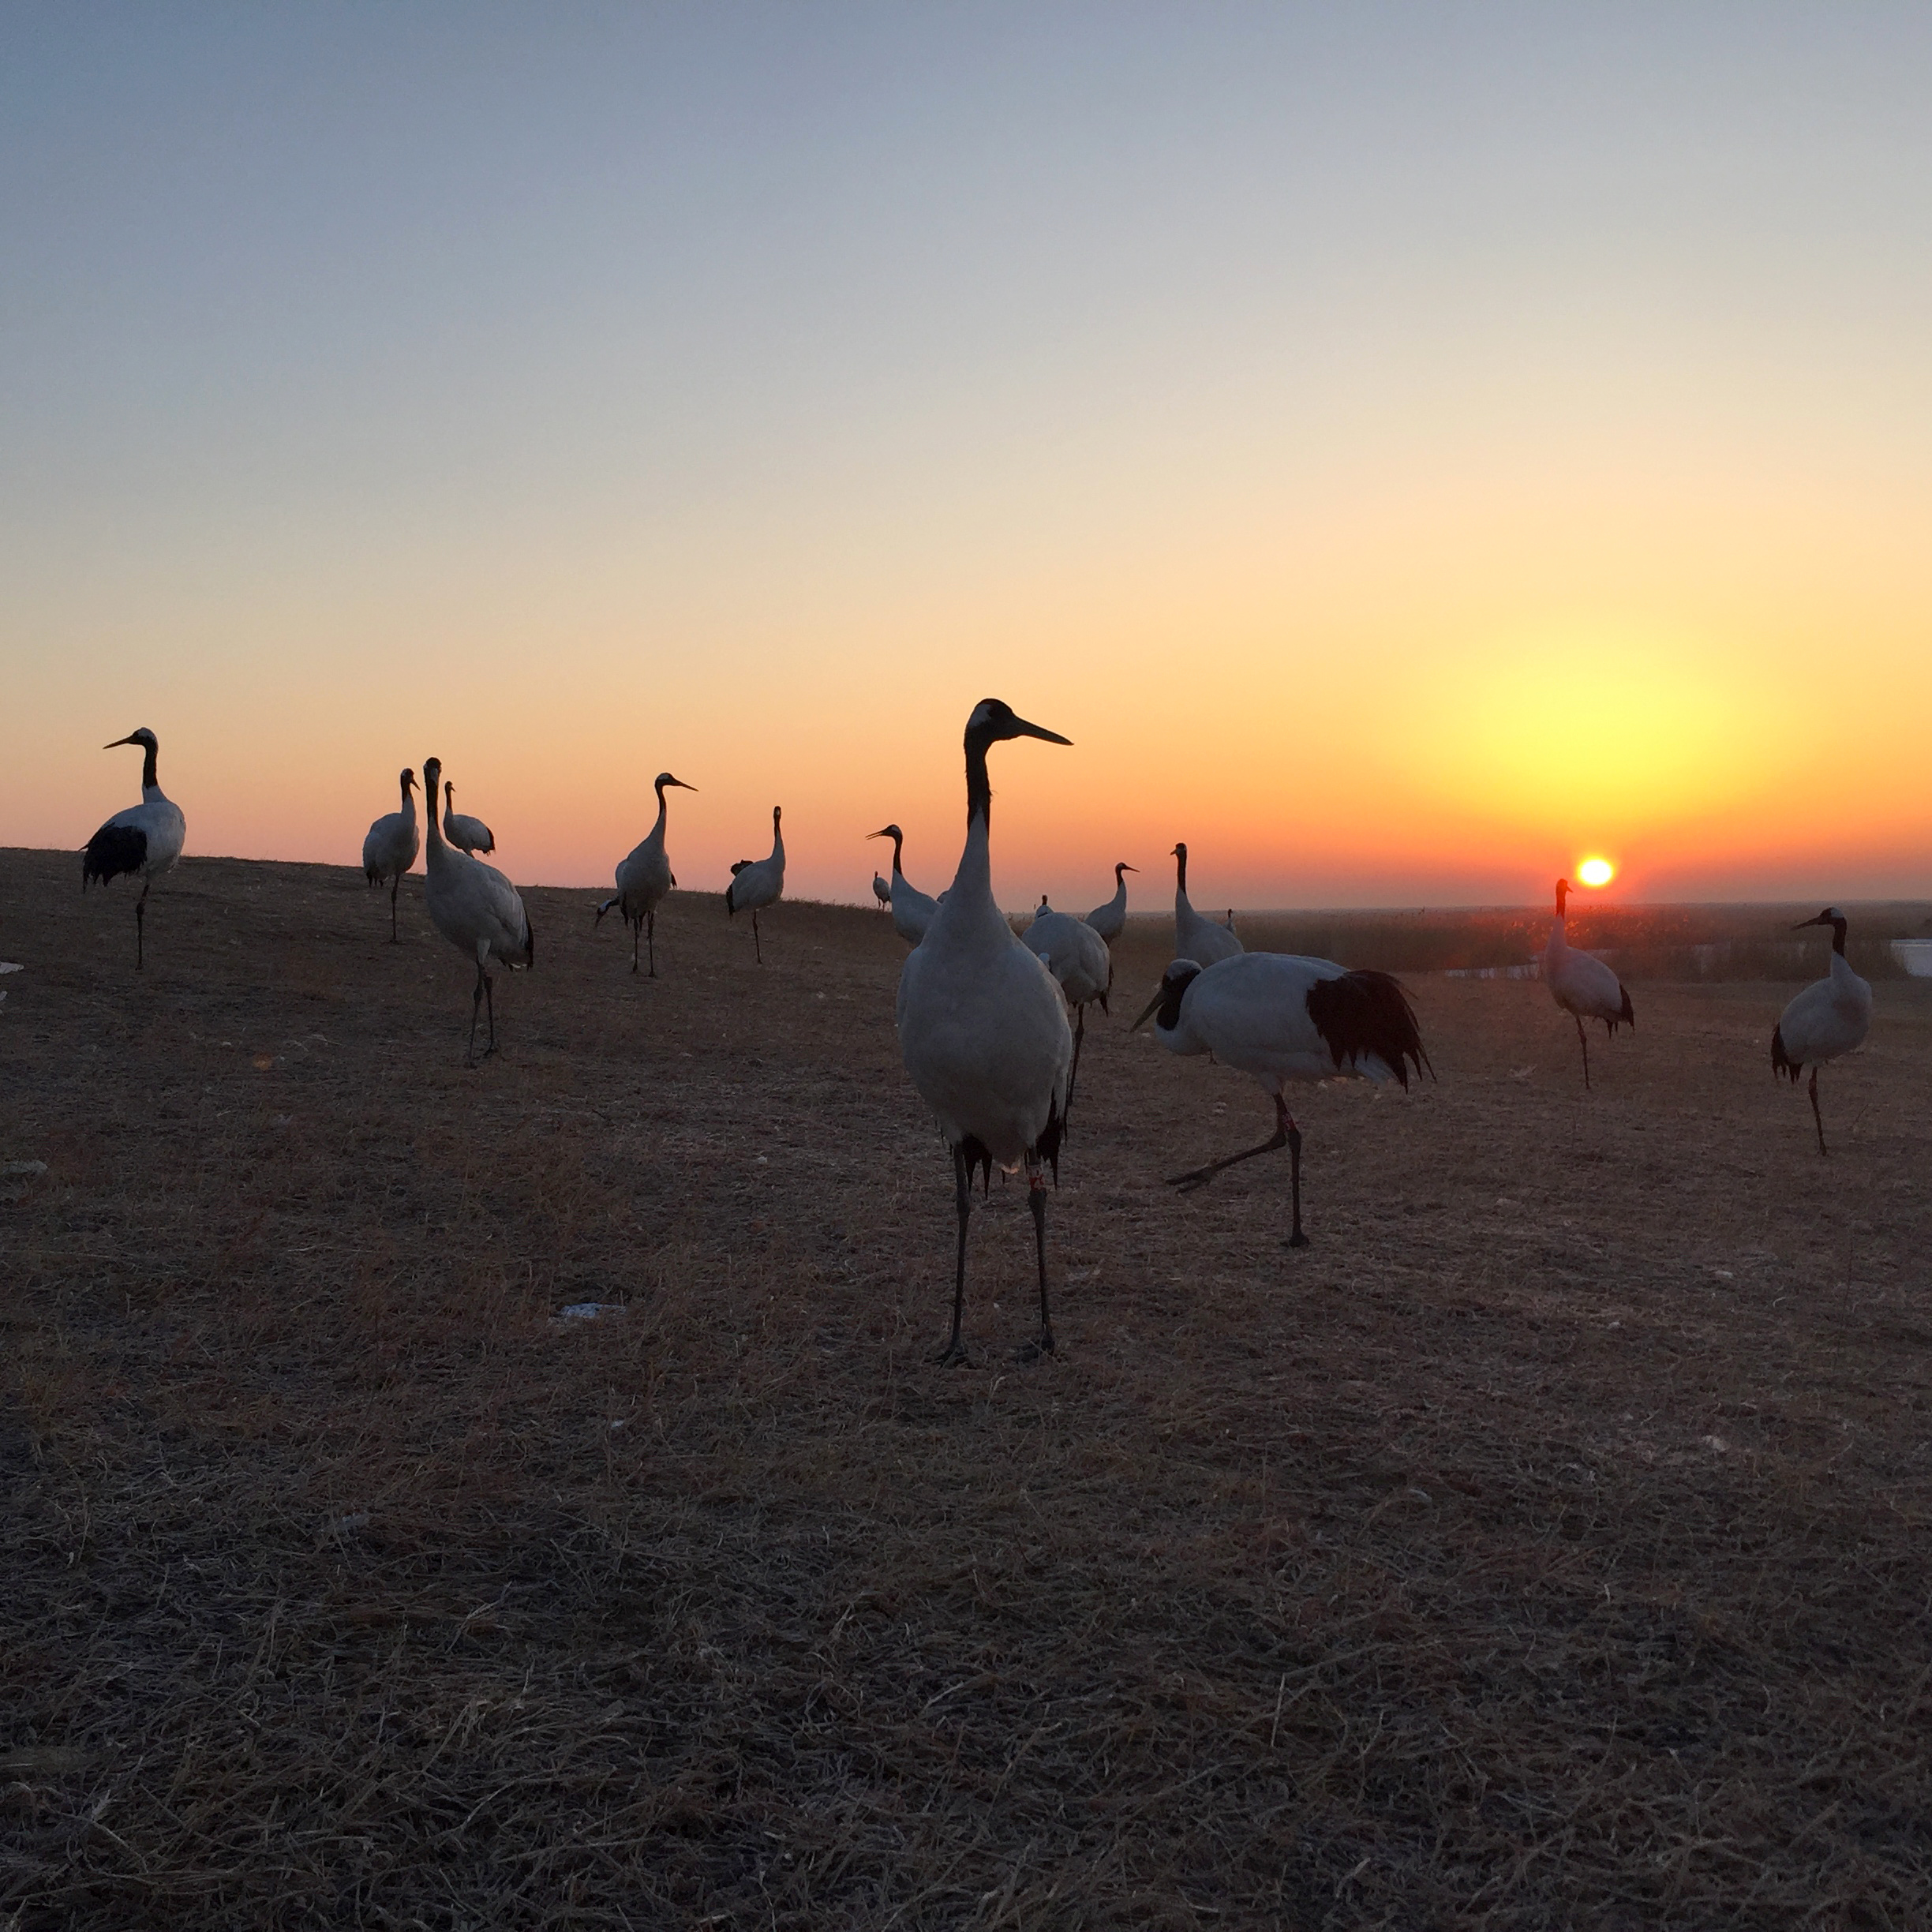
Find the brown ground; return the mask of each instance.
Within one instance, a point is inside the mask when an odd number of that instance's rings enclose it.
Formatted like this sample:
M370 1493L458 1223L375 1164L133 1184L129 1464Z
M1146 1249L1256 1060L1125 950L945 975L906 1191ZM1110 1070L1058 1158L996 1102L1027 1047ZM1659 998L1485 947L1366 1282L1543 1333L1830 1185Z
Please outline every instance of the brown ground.
M1032 1267L1022 1189L998 1185L975 1227L968 1368L930 1367L949 1298L949 1170L898 1067L890 1016L900 948L875 913L782 906L766 922L766 967L713 897L680 897L660 923L661 981L631 979L621 929L593 934L586 893L533 892L538 970L500 983L500 1058L464 1071L469 971L405 890L406 944L386 945L386 907L346 871L191 860L154 896L147 973L133 974L129 893L80 895L73 855L0 853L1 1086L0 1161L47 1161L0 1211L0 1926L1923 1926L1932 1923L1932 1455L1927 1439L1932 985L1884 984L1870 1050L1825 1078L1833 1156L1819 1159L1803 1095L1773 1084L1766 1040L1784 987L1638 986L1639 1030L1597 1053L1598 1091L1582 1093L1572 1036L1534 983L1413 982L1440 1082L1406 1099L1350 1084L1307 1095L1309 1251L1286 1252L1283 1156L1252 1163L1184 1201L1160 1178L1265 1133L1267 1105L1249 1082L1120 1031L1163 963L1151 934L1124 944L1115 1022L1091 1037L1052 1230L1061 1356L1023 1369ZM623 1302L621 1316L559 1324L561 1304Z

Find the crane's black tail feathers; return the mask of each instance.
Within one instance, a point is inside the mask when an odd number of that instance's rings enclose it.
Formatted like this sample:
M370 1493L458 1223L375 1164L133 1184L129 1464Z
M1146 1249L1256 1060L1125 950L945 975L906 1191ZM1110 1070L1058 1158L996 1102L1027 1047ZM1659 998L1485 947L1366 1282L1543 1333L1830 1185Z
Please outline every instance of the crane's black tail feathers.
M1418 1075L1425 1069L1435 1077L1421 1040L1416 1014L1404 988L1392 975L1374 970L1351 971L1311 987L1306 998L1309 1015L1331 1052L1338 1071L1371 1056L1382 1060L1406 1091L1410 1061Z
M524 964L526 968L534 968L534 927L528 919L526 915L524 950Z
M1617 1023L1629 1024L1634 1030L1634 1010L1628 990L1619 982L1619 989L1622 997L1621 1011L1618 1020L1607 1023L1607 1031L1613 1037Z
M84 848L83 888L96 881L104 885L115 877L140 872L146 863L148 840L146 833L139 827L110 823L102 826Z
M1799 1083L1802 1073L1802 1062L1792 1060L1789 1056L1782 1038L1781 1025L1774 1028L1770 1056L1775 1075L1784 1074L1794 1086Z
M979 1168L982 1174L983 1197L990 1195L990 1182L992 1163L990 1151L975 1137L968 1136L958 1144L959 1152L964 1159L968 1191L975 1167Z

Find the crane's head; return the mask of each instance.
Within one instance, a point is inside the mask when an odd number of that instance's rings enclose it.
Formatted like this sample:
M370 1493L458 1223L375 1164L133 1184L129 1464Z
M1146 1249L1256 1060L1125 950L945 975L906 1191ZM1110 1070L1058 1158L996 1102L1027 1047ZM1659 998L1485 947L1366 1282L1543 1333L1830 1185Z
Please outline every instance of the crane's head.
M1178 842L1172 850L1170 855L1185 864L1187 856L1188 849L1185 842Z
M432 802L438 792L441 774L440 758L432 757L424 759L421 767L423 784Z
M1565 915L1567 897L1571 889L1569 882L1565 878L1560 878L1556 882L1555 889L1556 910L1559 918Z
M1026 736L1063 746L1071 745L1071 739L1020 717L1002 700L987 698L977 704L968 722L965 736L968 746L976 743L982 748L993 743Z
M672 787L695 790L698 788L676 778L674 775L667 771L659 773L653 782L653 788L660 792L666 788Z
M453 781L444 781L443 789L446 806L453 799Z
M1843 912L1833 907L1828 907L1814 917L1799 923L1792 929L1796 930L1818 926L1829 926L1837 929L1848 923Z
M414 792L417 788L417 781L415 773L412 768L404 768L399 777L399 781L402 790L406 794Z
M902 841L904 837L901 829L895 824L889 824L879 830L867 835L868 839L891 838L896 841Z
M1157 1027L1170 1032L1178 1021L1181 1004L1188 988L1204 970L1196 960L1178 958L1168 966L1154 997L1129 1029L1133 1032L1158 1015Z
M1114 868L1118 884L1120 881L1121 874L1127 871L1138 871L1138 868L1126 862L1117 862Z
M775 830L779 827L781 818L781 807L775 805L773 810L773 820Z
M124 745L138 746L148 751L153 751L158 749L158 741L153 732L147 728L140 728L122 739L111 742L102 748L113 748Z

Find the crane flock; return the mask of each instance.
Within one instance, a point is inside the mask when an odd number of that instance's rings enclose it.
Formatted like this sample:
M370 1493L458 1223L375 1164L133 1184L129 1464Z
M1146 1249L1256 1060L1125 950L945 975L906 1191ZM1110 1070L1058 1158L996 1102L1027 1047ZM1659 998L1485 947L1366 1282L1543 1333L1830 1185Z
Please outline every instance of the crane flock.
M913 888L903 871L904 831L894 823L866 836L893 841L891 879L874 874L873 893L908 947L895 1005L900 1053L910 1084L934 1115L951 1155L957 1228L953 1320L940 1361L960 1361L973 1175L1024 1172L1034 1233L1040 1324L1025 1357L1054 1352L1046 1226L1046 1176L1056 1183L1089 1005L1106 1010L1114 974L1110 946L1126 929L1128 861L1114 864L1115 893L1083 919L1041 905L1019 934L995 902L991 886L990 747L1024 737L1065 747L1071 742L990 698L975 706L964 732L967 835L951 886L935 899ZM1275 1130L1265 1141L1171 1177L1169 1185L1190 1194L1231 1166L1286 1147L1290 1156L1290 1248L1309 1245L1302 1220L1301 1133L1285 1097L1290 1085L1353 1078L1401 1084L1432 1069L1407 992L1391 975L1300 956L1245 950L1232 927L1198 914L1187 895L1188 846L1175 844L1174 957L1130 1033L1148 1024L1170 1054L1208 1056L1255 1079L1274 1103ZM423 851L425 904L432 924L477 967L465 1064L474 1066L478 1026L487 1023L485 1059L496 1051L492 965L519 970L534 965L534 935L522 898L505 874L474 855L496 848L489 826L454 810L454 786L434 756L422 762L427 840L418 833L414 769L399 773L399 807L371 823L361 850L366 882L390 886L391 942L397 942L399 886ZM1831 906L1799 927L1831 928L1829 972L1787 1005L1770 1039L1773 1071L1796 1086L1806 1073L1820 1155L1828 1153L1818 1091L1819 1067L1863 1046L1872 1022L1873 991L1846 958L1846 915ZM144 968L145 904L155 878L177 864L185 842L185 814L159 787L157 736L144 727L115 742L143 750L142 801L111 815L84 848L83 887L138 874L137 969ZM1634 1027L1633 1002L1614 970L1567 940L1567 880L1560 879L1540 969L1554 1002L1576 1026L1586 1090L1591 1084L1586 1021ZM631 972L638 972L640 944L654 979L656 911L676 883L666 848L668 788L698 789L665 770L653 781L657 808L653 828L616 868L616 893L596 905L596 920L617 909L632 932ZM781 807L773 807L770 856L733 864L725 910L751 913L755 961L763 964L758 914L783 896L785 864Z

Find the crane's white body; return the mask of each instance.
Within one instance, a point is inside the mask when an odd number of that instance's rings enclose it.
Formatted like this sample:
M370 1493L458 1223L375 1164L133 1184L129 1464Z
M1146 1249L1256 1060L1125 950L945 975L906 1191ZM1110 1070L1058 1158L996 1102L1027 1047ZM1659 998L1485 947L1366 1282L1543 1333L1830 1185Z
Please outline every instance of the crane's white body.
M149 728L142 728L103 748L131 743L144 750L141 803L114 813L97 830L84 849L83 891L92 882L109 883L114 877L138 874L144 878L143 889L136 905L137 930L137 969L144 967L144 904L154 879L174 867L185 847L185 814L163 791L158 782L158 739Z
M892 904L892 893L889 882L875 871L872 882L872 888L876 900L882 909L890 912Z
M1112 964L1107 943L1088 922L1052 909L1043 902L1021 938L1022 943L1041 958L1061 988L1069 1005L1076 1008L1104 999L1111 986Z
M1818 1090L1818 1068L1822 1064L1856 1050L1866 1041L1873 1016L1871 987L1851 968L1844 952L1848 921L1836 908L1828 908L1815 919L1800 923L1802 926L1828 925L1833 929L1833 942L1828 976L1806 987L1787 1005L1773 1032L1771 1056L1774 1073L1785 1074L1795 1086L1807 1064L1811 1069L1808 1086L1821 1155L1826 1153Z
M1586 1089L1590 1084L1587 1038L1582 1024L1589 1019L1601 1022L1612 1037L1619 1024L1634 1025L1634 1009L1628 994L1616 972L1599 958L1568 945L1566 932L1566 901L1570 889L1567 880L1559 880L1556 887L1556 916L1540 960L1541 974L1557 1005L1574 1020L1582 1053Z
M1115 863L1116 890L1111 899L1088 912L1084 921L1110 947L1124 930L1127 912L1128 898L1124 875L1126 871L1137 869L1123 861Z
M782 894L785 867L785 856L781 829L781 808L775 807L773 811L773 840L771 854L763 860L740 863L733 868L733 878L725 895L728 915L734 916L738 911L750 911L752 915L755 957L762 964L762 949L758 920L758 911L776 902Z
M492 832L485 822L470 815L456 813L453 807L453 784L445 783L444 788L445 808L443 822L444 833L451 845L469 855L493 852L496 845Z
M889 887L889 900L895 932L909 945L916 945L923 941L937 910L938 900L912 887L902 871L903 833L895 823L867 836L870 838L890 837L893 844L893 864Z
M432 812L429 819L425 856L425 902L433 923L446 938L475 963L477 971L470 1044L473 1051L477 1005L489 998L493 1043L493 995L488 968L492 961L512 968L534 964L534 935L519 894L500 871L447 844ZM433 798L440 773L440 761L432 758L423 767L425 788Z
M366 881L372 888L386 882L391 886L392 942L397 942L396 912L400 879L413 867L420 848L413 769L406 768L399 776L401 800L399 811L383 815L372 822L362 846L362 862Z
M597 908L598 919L615 906L634 934L632 972L638 971L638 940L647 934L650 949L650 974L654 978L654 918L656 908L676 884L665 848L668 821L667 788L697 789L665 771L653 781L658 810L651 830L615 868L616 894Z
M1229 927L1218 924L1196 912L1186 892L1187 848L1184 843L1174 847L1173 855L1177 859L1177 886L1174 904L1176 958L1193 960L1204 967L1240 955L1245 950L1238 938Z

